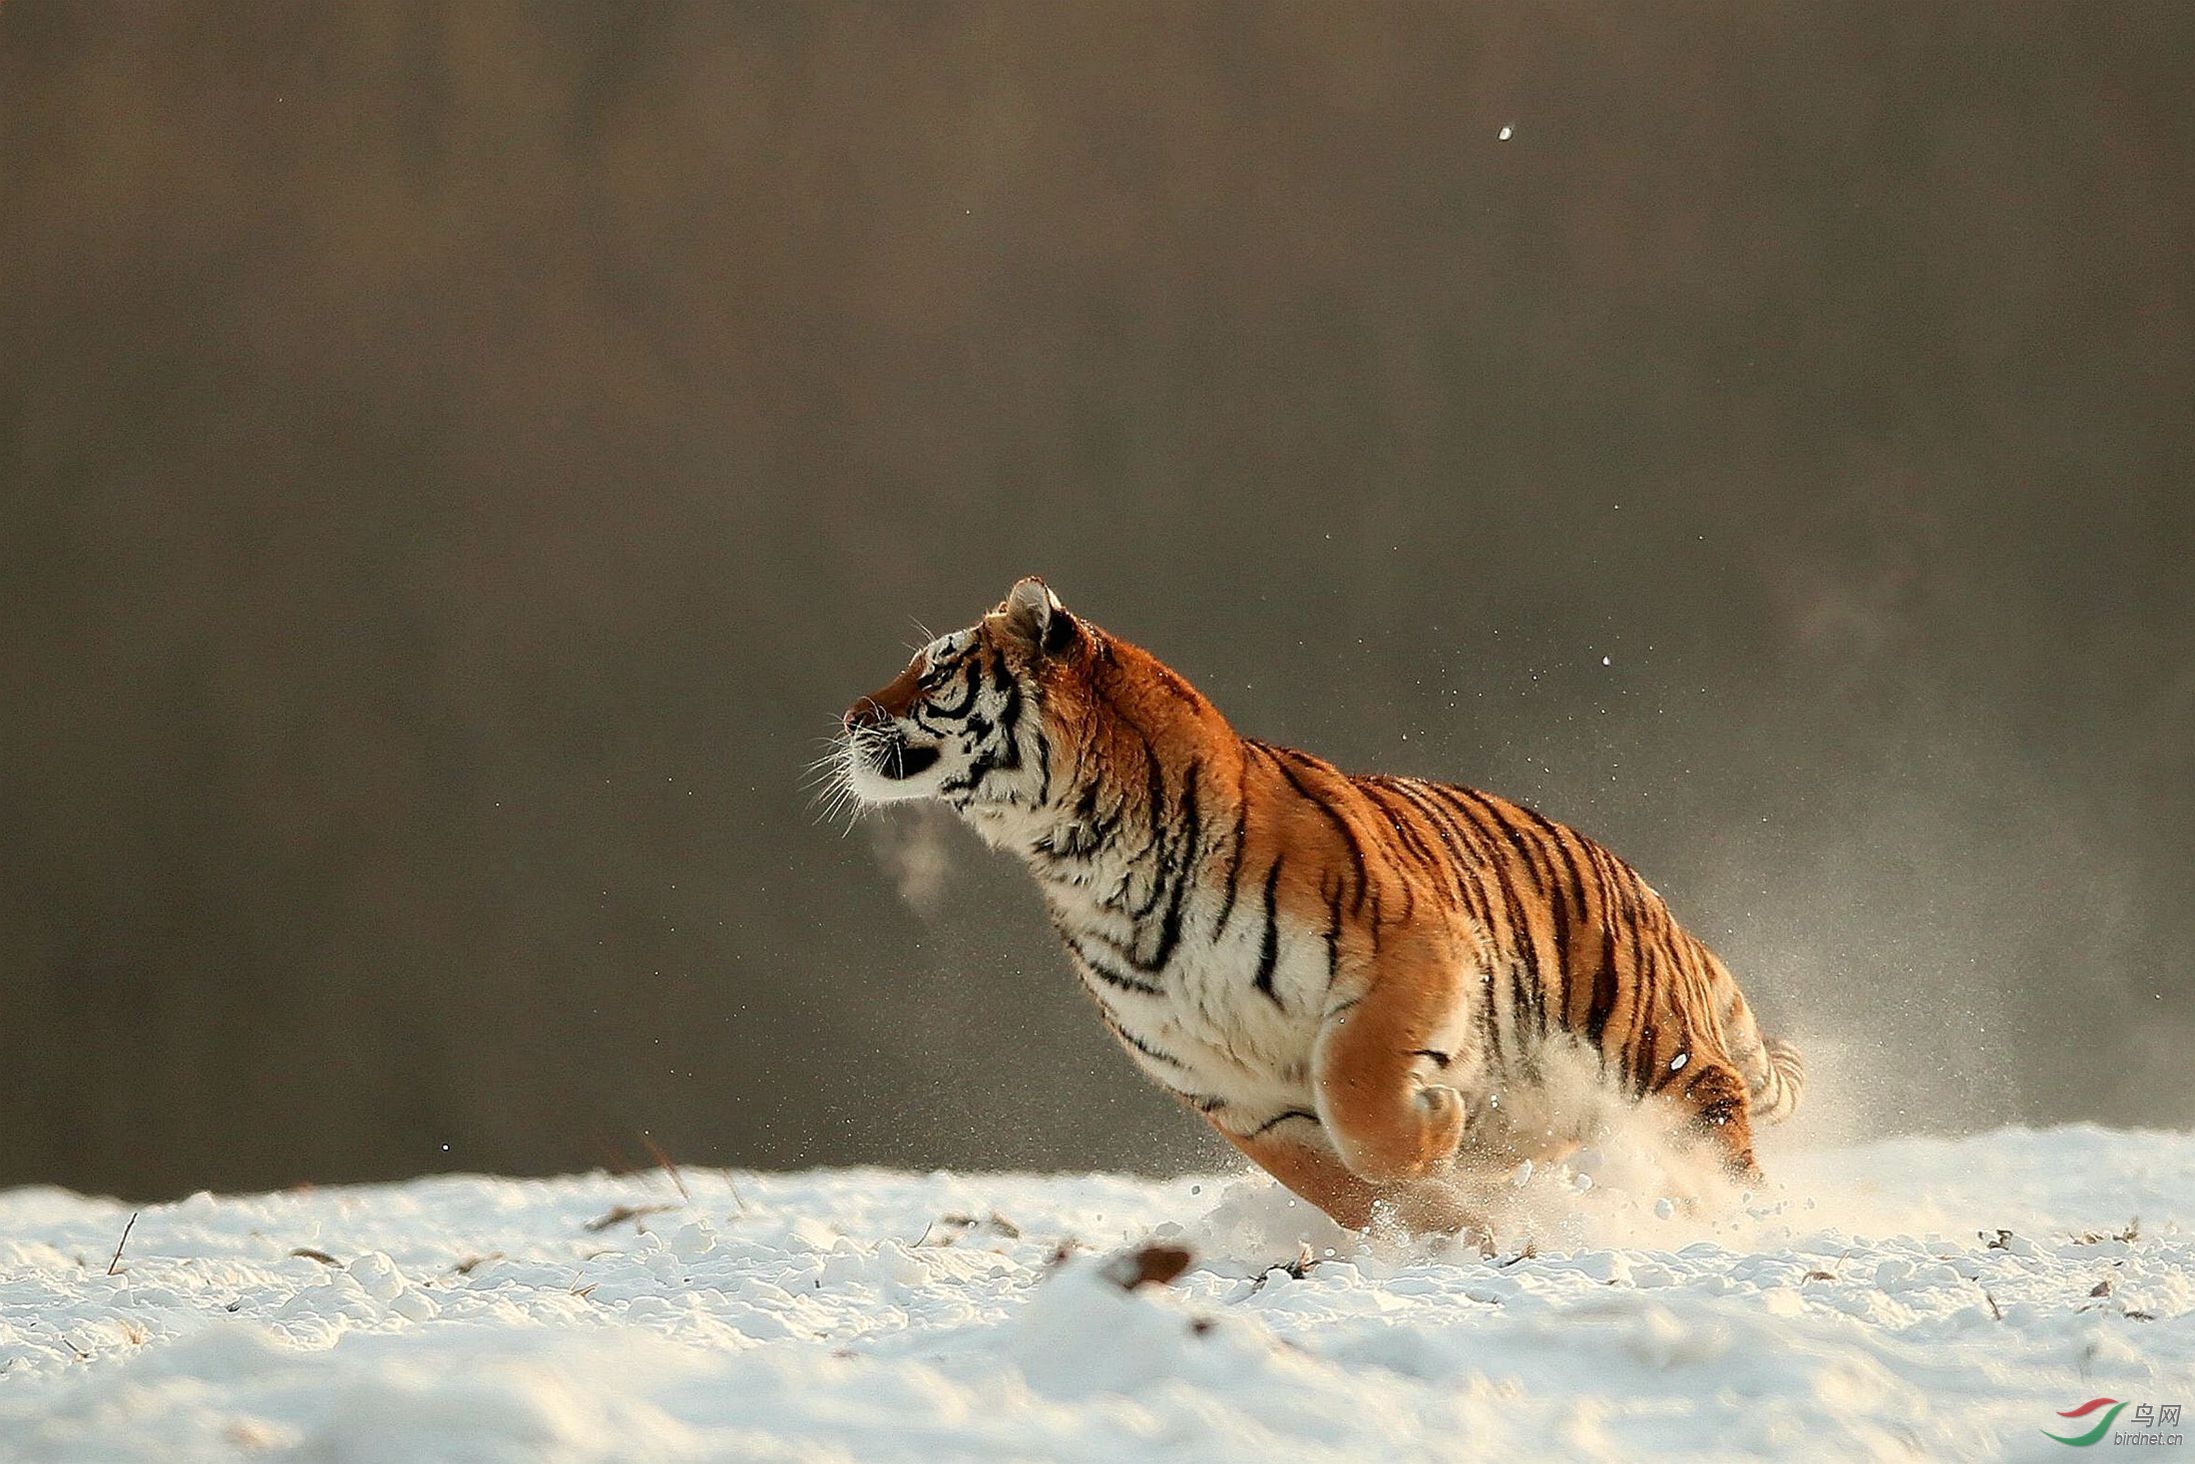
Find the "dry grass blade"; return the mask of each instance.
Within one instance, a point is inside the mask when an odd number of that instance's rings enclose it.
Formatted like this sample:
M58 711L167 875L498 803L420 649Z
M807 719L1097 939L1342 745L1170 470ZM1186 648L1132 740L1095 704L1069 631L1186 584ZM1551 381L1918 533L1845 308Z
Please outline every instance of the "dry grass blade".
M642 1219L650 1215L676 1210L678 1206L665 1204L634 1206L620 1204L604 1215L586 1223L583 1228L590 1233L599 1233L625 1221Z
M307 1247L301 1247L292 1250L289 1254L295 1258L306 1258L333 1267L342 1264L337 1258L323 1251Z
M677 1167L659 1144L644 1131L641 1135L641 1142L661 1170L668 1176L683 1199L691 1203L691 1196Z
M621 1146L612 1143L605 1133L598 1129L590 1131L589 1142L599 1159L604 1173L618 1178L635 1172L639 1166L632 1162Z
M123 1231L115 1249L106 1272L109 1276L116 1274L123 1249L141 1212L133 1212Z
M916 1244L924 1244L939 1227L945 1227L948 1232L936 1243L941 1246L951 1246L961 1235L979 1228L986 1229L1005 1239L1019 1239L1024 1234L1020 1226L995 1210L982 1219L969 1214L950 1212L927 1225L921 1238Z

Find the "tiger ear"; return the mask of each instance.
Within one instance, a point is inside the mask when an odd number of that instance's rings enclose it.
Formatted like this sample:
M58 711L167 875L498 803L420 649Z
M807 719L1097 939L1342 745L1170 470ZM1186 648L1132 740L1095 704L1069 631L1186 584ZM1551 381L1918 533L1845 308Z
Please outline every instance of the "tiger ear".
M1078 632L1073 618L1041 579L1031 576L1016 582L998 613L1002 616L1006 633L1025 648L1039 655L1056 655L1070 646Z

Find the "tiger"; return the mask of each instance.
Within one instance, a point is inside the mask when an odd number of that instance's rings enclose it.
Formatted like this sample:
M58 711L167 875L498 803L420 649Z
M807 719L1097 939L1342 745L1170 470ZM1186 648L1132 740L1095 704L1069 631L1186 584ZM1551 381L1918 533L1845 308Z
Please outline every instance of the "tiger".
M1763 1037L1731 973L1630 866L1591 839L1517 802L1469 788L1405 776L1349 775L1319 756L1238 734L1210 700L1151 653L1070 612L1041 578L1025 578L974 625L924 644L896 678L844 711L837 755L842 789L865 808L922 798L944 802L989 845L1020 857L1036 880L1059 940L1105 1027L1140 1069L1279 1183L1350 1231L1397 1223L1413 1234L1487 1236L1476 1178L1576 1148L1576 1138L1513 1118L1558 1046L1583 1051L1606 1086L1632 1104L1653 1100L1742 1183L1759 1184L1752 1125L1793 1114L1805 1085L1802 1059L1792 1044Z

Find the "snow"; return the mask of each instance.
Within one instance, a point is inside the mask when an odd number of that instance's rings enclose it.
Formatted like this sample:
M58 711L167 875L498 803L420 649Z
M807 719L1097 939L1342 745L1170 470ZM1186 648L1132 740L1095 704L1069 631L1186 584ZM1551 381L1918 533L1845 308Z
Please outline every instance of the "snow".
M2195 1194L2195 1136L2072 1128L1877 1142L1768 1159L1775 1179L1752 1197L1683 1194L1627 1156L1588 1153L1502 1178L1518 1206L1495 1258L1344 1235L1257 1175L1198 1178L684 1171L685 1199L664 1172L540 1181L445 1176L392 1185L190 1200L142 1210L109 1274L131 1207L42 1188L0 1193L0 1459L17 1460L671 1461L728 1459L1221 1458L2054 1457L2058 1413L2098 1396L2195 1407L2195 1247L2182 1227ZM1196 1261L1174 1282L1122 1290L1104 1257L1154 1239L1188 1247Z

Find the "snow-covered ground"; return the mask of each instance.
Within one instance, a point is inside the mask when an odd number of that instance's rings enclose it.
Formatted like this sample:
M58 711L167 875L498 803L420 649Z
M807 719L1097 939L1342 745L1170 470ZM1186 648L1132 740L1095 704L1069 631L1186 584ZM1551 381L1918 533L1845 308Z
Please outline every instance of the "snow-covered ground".
M2195 1137L2074 1127L1776 1155L1770 1190L1687 1205L1597 1153L1517 1179L1510 1248L1491 1260L1344 1237L1261 1178L683 1172L684 1199L665 1173L539 1181L444 1177L396 1185L192 1200L143 1210L113 1263L131 1207L40 1188L0 1193L0 1458L15 1460L479 1460L1339 1458L2054 1457L2099 1417L2057 1417L2094 1397L2128 1402L2114 1428L2131 1431L2140 1404L2195 1408ZM1107 1257L1156 1238L1188 1247L1197 1259L1175 1282L1125 1290L1107 1275Z

